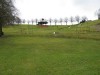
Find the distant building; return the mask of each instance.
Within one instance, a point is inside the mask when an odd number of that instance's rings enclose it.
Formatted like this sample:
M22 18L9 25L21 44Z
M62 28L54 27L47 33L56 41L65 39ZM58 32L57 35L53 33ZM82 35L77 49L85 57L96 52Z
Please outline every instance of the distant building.
M37 25L41 25L48 24L48 23L43 17L40 21L40 23L39 21Z

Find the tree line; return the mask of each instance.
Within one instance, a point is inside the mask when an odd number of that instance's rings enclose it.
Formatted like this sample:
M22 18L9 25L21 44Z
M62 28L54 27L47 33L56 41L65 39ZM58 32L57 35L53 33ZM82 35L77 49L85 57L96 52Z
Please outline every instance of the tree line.
M42 18L42 19L39 19L35 18L37 19L28 20L17 18L15 22L15 23L20 24L27 24L25 23L29 24L33 24L32 25L35 23L36 24L42 20L43 19L46 21L47 21L51 26L53 22L56 26L58 22L59 23L60 23L62 26L64 22L67 26L68 21L69 23L70 21L72 25L74 21L75 22L78 22L76 23L84 22L88 20L89 19L85 16L82 17L78 16L73 17L71 16L70 18L64 17L66 18L62 18L56 19L58 18L53 19L51 18L47 19Z

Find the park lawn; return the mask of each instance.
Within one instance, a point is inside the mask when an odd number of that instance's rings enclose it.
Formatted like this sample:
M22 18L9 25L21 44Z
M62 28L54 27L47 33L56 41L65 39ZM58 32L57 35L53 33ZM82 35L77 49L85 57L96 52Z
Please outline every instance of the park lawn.
M70 28L61 26L57 28L56 26L52 27L53 26L46 28L40 28L35 26L34 25L32 29L31 26L25 26L19 27L21 26L12 27L12 26L10 27L6 27L3 29L5 33L5 35L4 36L0 38L0 75L100 75L100 38L99 34L100 32L96 32L95 30L92 31L89 27L89 32L87 27L86 29L85 27L86 31L84 31L84 28L78 29L80 28L74 29L76 26ZM55 31L58 33L55 35L53 35L54 30ZM99 35L97 36L93 36L94 35ZM77 37L75 36L80 35ZM83 35L84 33L84 37ZM87 35L89 36L86 36ZM92 39L91 37L92 36Z
M37 37L28 37L30 36L24 37L22 36L18 37L16 36L12 37L13 36L9 37L0 38L0 75L99 75L100 73L100 41L93 40L77 39L57 38L53 38Z

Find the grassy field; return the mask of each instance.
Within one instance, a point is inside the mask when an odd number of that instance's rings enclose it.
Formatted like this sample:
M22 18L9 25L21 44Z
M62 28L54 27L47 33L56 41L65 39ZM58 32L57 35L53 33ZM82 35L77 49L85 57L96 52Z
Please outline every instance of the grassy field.
M3 30L5 33L5 35L4 36L0 38L0 75L100 75L100 32L98 27L97 27L100 22L100 21L96 21L92 22L88 22L80 25L72 26L58 26L40 27L36 26L24 25L8 26L3 28ZM57 32L56 33L54 36L53 32Z

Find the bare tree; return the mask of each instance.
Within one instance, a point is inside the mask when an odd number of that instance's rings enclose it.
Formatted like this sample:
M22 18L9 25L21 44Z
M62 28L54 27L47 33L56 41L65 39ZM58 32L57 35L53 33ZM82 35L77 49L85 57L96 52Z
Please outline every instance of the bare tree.
M17 24L21 24L21 19L19 17L15 17L15 21Z
M75 16L75 19L78 23L78 25L80 21L80 17L79 16Z
M61 18L60 17L59 21L61 24L62 26L63 19Z
M52 21L51 17L48 21L49 21L49 22L51 26Z
M38 21L37 17L35 20L36 26L38 22Z
M30 21L28 19L27 23L30 24Z
M80 23L84 23L88 20L86 16L83 16L81 19Z
M22 22L24 25L26 21L25 20L24 18L22 21Z
M89 19L85 16L83 16L82 19L83 21L87 21Z
M33 26L34 20L32 19L31 21Z
M100 18L100 7L96 12L96 14L98 17L99 20Z
M57 25L58 20L55 18L54 21L55 25Z
M69 19L73 26L74 19L71 15L70 19Z
M68 20L67 16L64 20L64 21L66 24L67 25Z

